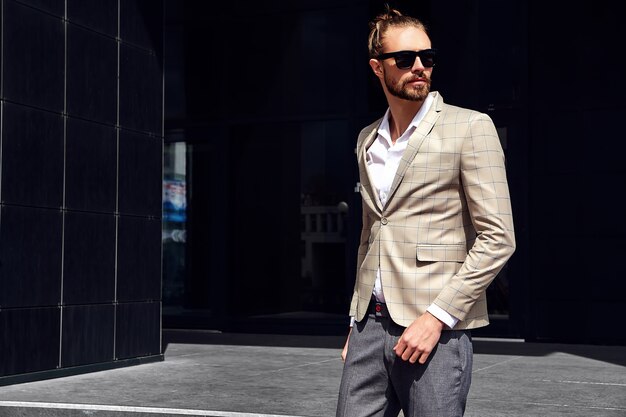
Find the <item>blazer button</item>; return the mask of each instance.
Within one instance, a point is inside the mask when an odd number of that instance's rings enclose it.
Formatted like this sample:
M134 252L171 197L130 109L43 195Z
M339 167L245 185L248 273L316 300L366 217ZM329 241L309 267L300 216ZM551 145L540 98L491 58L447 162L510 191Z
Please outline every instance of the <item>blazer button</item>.
M386 225L388 223L388 219L386 217L382 217L381 219L381 223L382 225Z

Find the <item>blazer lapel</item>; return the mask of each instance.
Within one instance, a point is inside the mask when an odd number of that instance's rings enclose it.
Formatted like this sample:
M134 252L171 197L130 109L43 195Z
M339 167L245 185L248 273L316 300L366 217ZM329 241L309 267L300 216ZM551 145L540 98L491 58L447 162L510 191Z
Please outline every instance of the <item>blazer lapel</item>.
M416 129L410 137L407 147L400 162L389 192L389 197L386 206L392 200L393 196L404 176L408 167L415 157L428 134L429 134L438 118L442 103L441 96L437 94L434 101L426 115L420 122Z
M372 129L368 132L368 128L363 132L363 136L359 138L357 149L358 155L358 164L360 171L360 179L367 179L362 184L362 190L365 194L365 201L373 201L378 211L382 211L383 207L378 194L374 188L370 171L367 164L367 151L376 138L377 136L378 127L382 119L381 119L371 125Z

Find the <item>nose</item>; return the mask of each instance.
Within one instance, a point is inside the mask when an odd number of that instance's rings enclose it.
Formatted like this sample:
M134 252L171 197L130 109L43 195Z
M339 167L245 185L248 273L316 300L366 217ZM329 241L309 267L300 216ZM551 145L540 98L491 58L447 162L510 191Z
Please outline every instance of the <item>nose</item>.
M411 66L411 71L414 72L419 72L424 71L426 67L423 65L421 60L419 56L416 56L412 68Z

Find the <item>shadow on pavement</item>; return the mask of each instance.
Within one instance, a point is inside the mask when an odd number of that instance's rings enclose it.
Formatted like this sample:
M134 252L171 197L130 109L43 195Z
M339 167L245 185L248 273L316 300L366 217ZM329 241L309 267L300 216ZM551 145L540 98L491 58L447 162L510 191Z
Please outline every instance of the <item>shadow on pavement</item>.
M576 344L512 341L499 341L494 339L486 340L474 339L474 353L479 354L512 355L515 356L545 356L556 353L563 353L610 363L622 366L626 366L626 346L615 346Z
M242 345L257 346L318 348L341 349L345 341L345 336L264 334L240 333L224 333L208 330L168 329L163 329L163 353L166 353L168 343L185 344ZM474 354L525 356L537 357L558 353L564 353L614 364L626 367L626 346L615 346L534 342L529 342L507 339L499 340L495 338L488 339L474 338Z

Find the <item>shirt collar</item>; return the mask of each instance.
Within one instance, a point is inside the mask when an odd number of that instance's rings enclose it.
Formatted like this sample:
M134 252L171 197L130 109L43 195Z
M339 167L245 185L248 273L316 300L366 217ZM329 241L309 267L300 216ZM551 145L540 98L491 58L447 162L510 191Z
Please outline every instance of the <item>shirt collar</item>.
M398 141L403 141L407 140L425 116L432 105L436 92L430 92L425 100L423 104L412 120L407 129L399 139L398 137ZM391 137L389 123L389 119L390 109L388 108L385 113L382 121L378 129L378 135L382 136L391 147Z

